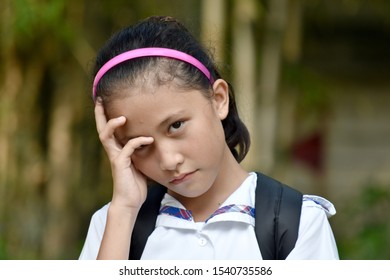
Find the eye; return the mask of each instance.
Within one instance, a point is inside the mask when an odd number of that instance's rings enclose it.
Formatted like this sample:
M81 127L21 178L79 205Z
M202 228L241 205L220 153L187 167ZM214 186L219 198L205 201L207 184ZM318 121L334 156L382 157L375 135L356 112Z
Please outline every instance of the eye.
M172 123L169 128L169 133L173 133L178 132L181 128L182 130L183 124L184 126L184 121L175 121L177 122Z

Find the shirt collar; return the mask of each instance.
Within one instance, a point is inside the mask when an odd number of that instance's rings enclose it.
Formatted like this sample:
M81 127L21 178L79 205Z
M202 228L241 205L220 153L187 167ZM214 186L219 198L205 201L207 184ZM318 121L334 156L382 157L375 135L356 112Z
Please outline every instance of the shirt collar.
M255 173L250 173L248 177L244 181L237 190L230 195L217 211L216 211L208 218L204 224L209 224L221 221L230 221L243 222L251 224L254 226L254 207L255 203L254 198L254 194L256 186L257 176ZM191 212L184 207L181 203L172 196L167 193L164 197L161 204L160 213L157 220L157 226L161 225L166 226L183 228L181 227L187 227L195 223L192 216Z

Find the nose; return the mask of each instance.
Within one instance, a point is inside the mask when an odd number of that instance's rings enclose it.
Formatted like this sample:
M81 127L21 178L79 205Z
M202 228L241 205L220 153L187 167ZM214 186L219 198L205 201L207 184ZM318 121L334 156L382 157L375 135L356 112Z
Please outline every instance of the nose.
M184 160L184 156L180 153L178 145L174 143L160 143L160 145L158 145L158 150L160 166L161 170L166 171L172 171L177 170L179 165L180 166L183 162Z

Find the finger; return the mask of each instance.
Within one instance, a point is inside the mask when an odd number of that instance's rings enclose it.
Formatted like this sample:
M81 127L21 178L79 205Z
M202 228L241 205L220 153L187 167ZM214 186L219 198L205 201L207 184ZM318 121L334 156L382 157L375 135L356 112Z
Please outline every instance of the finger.
M121 153L123 157L127 158L131 156L134 152L134 151L142 146L144 146L152 144L154 142L154 138L152 137L146 137L142 136L140 137L139 137L129 140L123 148Z
M110 139L115 138L114 133L116 129L125 124L126 120L127 119L123 116L119 116L121 117L114 118L109 120L106 124L104 128L100 131L99 136L101 141L105 141L108 139Z
M102 132L105 127L107 123L107 118L106 118L103 105L100 99L99 98L96 102L94 111L95 115L96 127L99 134Z
M110 137L113 135L115 129L121 126L126 122L126 118L123 116L117 117L119 118L114 118L108 121L104 111L104 108L101 102L102 101L97 101L95 107L95 113L96 127L99 134L99 135L103 134L103 138Z
M123 125L126 121L125 117L121 116L117 118L114 118L108 121L107 122L107 117L106 117L103 105L100 98L96 101L95 110L95 114L96 126L100 139L104 141L108 138L112 138L114 134L115 129Z

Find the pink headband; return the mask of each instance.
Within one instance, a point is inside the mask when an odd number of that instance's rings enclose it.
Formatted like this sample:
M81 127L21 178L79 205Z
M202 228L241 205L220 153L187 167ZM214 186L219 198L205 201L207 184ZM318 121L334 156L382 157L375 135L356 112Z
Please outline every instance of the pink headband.
M93 101L96 97L96 89L97 85L102 77L111 69L122 62L137 58L143 57L154 56L158 56L171 58L183 61L188 63L194 66L198 69L212 82L212 78L209 71L200 61L193 57L187 54L177 50L164 48L139 48L141 49L136 49L125 52L116 56L103 65L96 75L93 84Z

